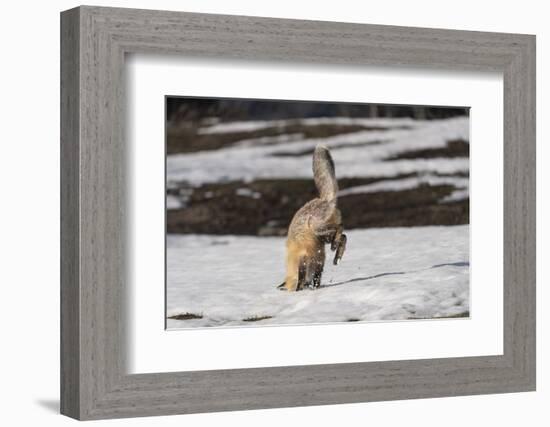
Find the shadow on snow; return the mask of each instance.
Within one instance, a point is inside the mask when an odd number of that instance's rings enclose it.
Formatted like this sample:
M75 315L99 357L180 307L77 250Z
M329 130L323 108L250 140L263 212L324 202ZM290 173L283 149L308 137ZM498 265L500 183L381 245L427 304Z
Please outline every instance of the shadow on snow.
M374 275L363 277L359 277L331 284L326 285L322 285L321 288L326 288L343 285L355 282L362 281L370 280L382 277L396 275L400 275L419 272L448 266L455 267L469 267L471 263L464 261L460 262L446 263L434 265L428 268L424 269L410 271L392 272L382 273Z

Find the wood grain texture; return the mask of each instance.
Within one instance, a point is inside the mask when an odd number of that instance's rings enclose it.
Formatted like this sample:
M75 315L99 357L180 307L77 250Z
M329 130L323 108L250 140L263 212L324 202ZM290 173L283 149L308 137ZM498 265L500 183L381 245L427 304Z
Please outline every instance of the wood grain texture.
M94 419L251 409L535 390L535 36L431 29L125 9L82 7L62 13L62 148L62 368L61 390L62 413L78 419ZM497 356L284 367L128 375L125 368L126 348L125 300L127 283L131 274L127 261L127 153L124 135L125 110L124 55L128 53L171 54L239 60L287 61L297 64L319 63L328 66L360 67L364 65L500 71L504 74L504 158L505 165L504 194L504 355Z
M79 60L79 10L71 10L64 14L61 21L61 127L60 131L61 139L60 162L62 166L60 219L61 235L61 293L60 297L61 321L60 353L61 357L60 383L61 389L61 412L73 417L78 417L80 413L80 361L79 352L80 326L79 249L79 110L80 83L78 78L80 65Z

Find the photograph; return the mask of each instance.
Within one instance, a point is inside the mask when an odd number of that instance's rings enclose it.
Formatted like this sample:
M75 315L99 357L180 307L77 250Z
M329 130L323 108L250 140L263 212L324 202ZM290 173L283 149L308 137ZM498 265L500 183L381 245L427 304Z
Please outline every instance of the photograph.
M470 284L470 242L469 187L470 107L262 99L218 98L165 95L165 293L165 329L281 326L338 323L466 319L471 317Z

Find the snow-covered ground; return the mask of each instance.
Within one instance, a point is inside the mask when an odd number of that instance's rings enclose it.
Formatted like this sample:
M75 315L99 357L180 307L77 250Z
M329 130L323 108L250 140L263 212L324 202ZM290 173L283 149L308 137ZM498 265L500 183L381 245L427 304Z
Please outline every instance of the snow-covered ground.
M469 225L401 228L386 228L348 231L348 248L339 266L331 265L331 253L327 250L327 259L321 289L289 293L276 288L284 279L284 238L274 237L191 235L167 235L167 317L190 314L203 317L189 320L167 319L168 328L179 328L225 326L248 326L413 319L455 316L469 313Z
M216 183L240 180L247 182L259 179L311 178L311 154L315 146L320 143L330 148L334 159L338 178L350 177L359 178L377 177L387 179L374 185L346 189L341 195L375 191L398 191L414 188L424 183L436 185L447 184L455 185L456 191L442 202L460 201L469 198L468 172L469 168L469 157L408 158L387 160L393 156L413 151L445 148L449 141L460 140L469 143L469 117L463 117L426 121L398 118L365 119L335 117L327 118L219 123L198 129L200 134L217 134L237 132L251 132L259 129L280 128L296 122L306 127L327 124L365 126L362 130L321 138L304 138L302 134L293 133L255 138L246 138L234 144L221 149L169 155L167 159L167 188L178 188L183 181L187 186L196 187L206 183ZM167 209L182 208L185 204L187 195L173 196L168 197ZM415 178L399 177L406 174L418 174Z
M275 287L284 280L285 238L269 237L195 234L167 235L167 323L169 328L298 324L356 321L371 321L462 316L469 315L469 226L462 225L400 228L347 229L348 248L340 265L335 267L330 263L332 253L328 253L321 289L292 293L281 291ZM423 186L451 185L455 190L435 203L450 203L469 199L469 156L455 157L443 153L451 140L469 143L469 118L463 117L427 121L399 118L369 119L365 118L330 117L305 119L223 122L212 120L198 129L198 135L219 135L238 134L240 139L219 149L168 155L167 160L167 187L176 190L167 196L167 209L185 208L192 193L204 184L244 181L235 191L236 196L260 199L264 196L245 184L260 179L312 179L311 154L319 142L330 148L335 163L337 178L378 178L375 182L343 188L339 195L342 199L351 195L410 190ZM322 138L307 138L305 128L322 125L355 126L353 130ZM254 132L277 128L278 133L266 136ZM414 154L423 150L441 154L424 156ZM206 191L204 199L216 196ZM180 315L183 320L169 318Z
M394 176L413 172L450 174L469 171L469 158L459 158L408 159L385 161L388 157L412 150L443 148L451 140L459 139L469 142L469 120L466 116L444 120L422 121L415 121L408 119L357 119L366 126L387 128L384 130L363 130L322 138L301 139L295 135L289 140L280 136L276 137L276 143L265 143L263 137L256 140L245 140L238 144L217 150L171 155L167 156L167 172L168 186L177 181L185 181L195 185L211 182L220 182L234 180L248 181L260 178L311 178L311 153L303 154L304 150L313 150L317 144L322 143L331 149L339 178L348 177ZM269 123L280 123L276 121L253 123L246 126L241 122L213 125L210 132L215 133L231 130L255 129L261 125L265 127ZM284 158L280 157L281 153L285 154Z

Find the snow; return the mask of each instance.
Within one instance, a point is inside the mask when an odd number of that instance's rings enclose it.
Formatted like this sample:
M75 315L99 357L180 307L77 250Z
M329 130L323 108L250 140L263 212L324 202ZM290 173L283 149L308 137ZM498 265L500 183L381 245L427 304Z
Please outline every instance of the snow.
M417 121L411 118L364 118L342 117L314 117L297 120L300 124L312 126L321 125L338 125L342 126L347 125L360 125L366 127L413 127L422 125L423 121Z
M277 144L295 141L303 139L304 135L301 133L292 133L288 134L285 134L273 136L269 136L254 138L247 139L239 141L236 145L243 147L261 145L268 145Z
M166 194L166 209L177 209L182 208L186 206L193 192L193 189L181 188L178 191L178 195L170 194ZM167 188L173 187L173 183Z
M261 198L261 193L257 192L254 191L248 188L238 188L235 192L236 195L244 197L248 197L252 198L257 199Z
M455 190L449 195L440 200L440 203L448 203L452 202L461 201L469 198L469 190L470 189L467 188L463 189L459 189Z
M414 173L425 174L451 174L469 171L469 158L455 158L407 159L386 161L390 157L403 152L424 149L443 148L451 139L469 140L469 121L467 116L442 120L423 121L413 121L409 119L359 119L335 118L331 120L359 120L373 125L385 123L389 130L364 130L322 138L303 139L299 136L290 137L286 135L272 139L243 140L232 146L217 150L171 155L167 156L167 171L168 187L174 182L185 181L194 186L199 186L206 183L242 180L246 182L262 178L311 178L311 152L317 144L321 143L329 147L335 162L337 177L393 177L400 174ZM251 128L261 126L272 126L280 121L268 121L266 122L241 122L221 123L205 129L215 129L219 133L223 129L244 129L245 124ZM302 119L312 123L327 119ZM408 123L408 129L403 129L404 123ZM288 154L284 158L276 154Z
M175 196L171 195L167 195L166 198L166 208L169 209L176 209L181 208L185 206L181 199Z
M181 328L324 323L354 321L380 321L457 316L469 313L469 225L401 228L357 229L348 231L348 248L339 266L333 266L328 251L322 288L294 293L283 292L276 288L284 279L285 238L278 237L191 235L167 235L167 317L189 314L203 317L186 320L167 319L168 328ZM304 126L331 125L361 125L364 129L323 138L306 138L302 132L260 137L249 136L229 146L216 150L168 155L167 160L167 188L178 189L182 181L195 188L206 183L218 183L238 180L312 178L311 153L319 142L329 147L335 162L337 177L386 178L375 183L342 189L338 195L413 189L423 184L454 186L454 191L439 202L445 203L469 198L469 158L414 158L390 159L404 152L443 148L451 140L469 140L469 119L465 117L426 121L393 118L377 119L331 117L290 120L231 122L211 122L200 129L200 134L242 133L297 124ZM168 208L184 206L189 196L180 192L178 196L168 196ZM234 191L236 196L258 198L262 195L242 185ZM406 173L417 176L398 178ZM215 197L211 191L203 197Z
M202 315L202 319L182 320L167 319L168 328L180 328L324 323L354 321L380 321L453 316L469 312L469 225L439 227L387 228L348 231L348 247L339 266L331 265L331 252L327 251L327 259L321 289L289 293L276 288L284 279L284 238L272 237L192 235L167 235L167 317L188 313ZM264 320L252 322L243 320L269 316Z
M201 134L232 133L251 132L268 128L285 126L286 121L278 120L270 120L268 121L237 121L217 124L205 127L199 129L198 133Z

